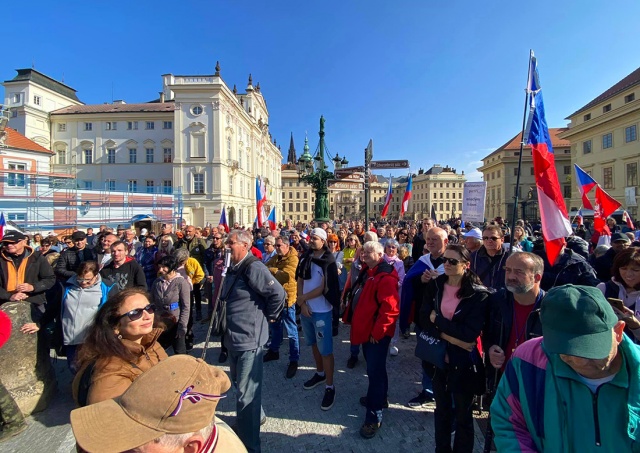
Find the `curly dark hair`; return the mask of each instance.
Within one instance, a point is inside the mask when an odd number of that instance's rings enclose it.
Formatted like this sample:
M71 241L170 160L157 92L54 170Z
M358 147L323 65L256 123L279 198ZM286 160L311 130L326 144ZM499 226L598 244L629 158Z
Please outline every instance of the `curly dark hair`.
M122 290L107 300L98 311L84 343L80 349L78 355L78 363L80 367L89 362L96 361L110 357L116 356L127 362L135 361L136 357L122 342L114 333L114 329L118 325L120 316L119 311L126 300L130 297L136 295L142 295L150 301L150 296L146 290L134 287Z

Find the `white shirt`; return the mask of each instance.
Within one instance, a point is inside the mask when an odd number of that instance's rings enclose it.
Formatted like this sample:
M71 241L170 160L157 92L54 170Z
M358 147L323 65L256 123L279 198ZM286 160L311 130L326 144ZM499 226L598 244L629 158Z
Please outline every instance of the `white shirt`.
M311 278L307 280L303 280L303 295L319 287L323 284L323 276L322 268L316 264L312 263L311 266ZM332 310L332 306L322 294L321 296L308 300L307 303L312 312L317 313L324 313Z

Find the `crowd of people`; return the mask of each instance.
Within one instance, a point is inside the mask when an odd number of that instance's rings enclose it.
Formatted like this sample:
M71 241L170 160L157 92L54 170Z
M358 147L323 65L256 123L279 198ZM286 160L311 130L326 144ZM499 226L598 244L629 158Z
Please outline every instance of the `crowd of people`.
M267 420L262 402L263 362L278 361L285 331L290 352L284 373L288 380L297 376L302 338L311 351L316 372L303 378L306 391L321 386L320 410L330 411L336 400L334 340L341 326L350 326L350 354L345 366L354 369L362 351L369 382L359 401L365 410L360 434L365 440L376 436L382 426L383 410L388 407L387 357L399 354L400 338L416 337L416 367L422 371L421 392L405 404L412 408L435 407L435 452L471 452L474 448L473 406L493 399L490 422L498 451L591 451L598 447L627 450L638 441L635 426L639 403L634 389L639 380L640 305L640 243L636 231L625 231L609 219L610 240L590 236L584 227L568 238L555 263L548 262L539 225L518 220L512 230L501 218L475 225L456 220L437 222L427 217L420 222L321 222L305 225L288 220L274 229L185 226L175 232L171 224L163 224L158 232L121 225L114 231L105 225L59 237L28 236L18 231L5 232L0 255L0 302L29 302L32 321L19 327L23 335L45 335L59 355L65 355L74 378L72 395L80 407L71 416L79 447L89 452L103 433L92 434L87 417L119 410L127 399L142 398L148 390L140 384L151 373L169 372L167 351L174 356L188 354L195 342L193 325L215 323L222 332L218 363L230 362L230 381L236 388L236 426L216 429L212 415L196 426L184 422L179 431L158 430L122 442L130 450L166 434L184 434L180 439L196 439L211 452L213 438L221 434L233 445L235 433L248 452L260 452L260 426ZM178 373L186 384L171 390L184 398L197 391L197 399L217 400L230 386L215 368L184 357L183 367L216 374L216 389L194 389L193 379ZM10 404L2 404L6 389L0 385L1 440L22 431L25 422ZM169 394L163 408L177 404Z

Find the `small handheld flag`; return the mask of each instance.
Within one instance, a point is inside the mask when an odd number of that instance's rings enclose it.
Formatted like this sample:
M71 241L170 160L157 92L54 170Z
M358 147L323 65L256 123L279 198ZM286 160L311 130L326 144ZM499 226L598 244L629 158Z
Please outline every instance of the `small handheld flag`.
M267 219L270 230L274 231L277 227L276 223L275 206L271 209L271 210L269 215Z
M4 234L4 229L6 225L6 222L3 213L0 213L0 240L3 238Z
M583 214L581 209L580 209L575 217L575 221L578 226L584 225L583 224Z
M400 214L401 216L406 212L408 211L409 200L411 199L412 195L412 175L410 175L408 181L407 185L401 206L401 210Z
M221 215L219 224L224 226L225 232L228 233L229 233L230 229L226 218L226 210L224 204L221 211Z
M626 223L627 227L633 230L635 229L634 226L633 222L630 216L626 210L623 212L622 220Z

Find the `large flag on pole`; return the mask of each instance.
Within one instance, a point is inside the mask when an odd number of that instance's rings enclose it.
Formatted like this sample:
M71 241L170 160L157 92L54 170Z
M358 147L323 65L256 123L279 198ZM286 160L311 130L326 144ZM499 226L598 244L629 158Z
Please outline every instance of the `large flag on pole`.
M587 196L591 189L593 189L597 184L595 180L587 173L583 170L576 164L574 164L575 169L577 177L577 182L579 190L581 194L583 206L588 209L593 209L593 206Z
M385 218L387 215L392 197L392 178L390 174L388 190L385 199L385 203L382 210L381 215L382 218Z
M266 220L263 206L266 201L266 188L261 176L256 179L256 190L257 212L257 216L258 228L262 227Z
M224 226L225 232L229 234L230 230L226 217L226 209L224 205L223 206L221 212L220 220L219 224Z
M400 214L401 216L406 212L408 211L409 200L411 199L412 195L412 175L410 175L408 181L403 199L401 206L401 210Z
M0 240L3 238L4 234L4 229L6 225L6 222L3 213L0 213Z
M566 242L564 238L571 234L572 230L559 182L555 165L555 160L551 140L546 122L542 95L537 66L537 61L532 51L530 57L529 79L527 89L530 96L530 109L526 134L527 142L532 148L532 153L543 235L548 261L553 265Z
M435 204L432 204L431 211L431 218L435 221L433 222L437 222L437 217L435 208Z

